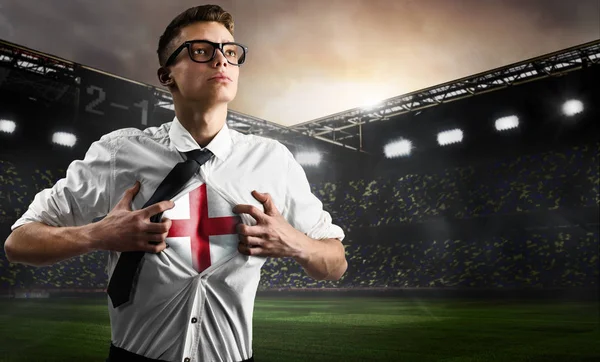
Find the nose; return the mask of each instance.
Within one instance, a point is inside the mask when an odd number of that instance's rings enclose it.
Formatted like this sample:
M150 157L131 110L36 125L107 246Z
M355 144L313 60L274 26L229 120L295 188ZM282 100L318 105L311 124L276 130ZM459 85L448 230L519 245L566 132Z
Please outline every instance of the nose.
M217 49L216 52L215 56L213 60L213 64L215 67L224 66L222 67L226 67L228 66L228 62L223 52L219 49Z

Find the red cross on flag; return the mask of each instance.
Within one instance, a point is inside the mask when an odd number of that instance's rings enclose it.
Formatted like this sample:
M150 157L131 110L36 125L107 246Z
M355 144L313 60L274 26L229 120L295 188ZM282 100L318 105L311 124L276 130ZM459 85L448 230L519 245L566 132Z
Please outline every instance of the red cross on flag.
M232 206L215 192L211 188L207 188L206 184L203 184L175 200L175 207L164 212L163 216L172 220L172 225L166 239L171 248L200 273L220 259L229 255L237 249L239 241L235 225L241 223L241 219L232 212Z

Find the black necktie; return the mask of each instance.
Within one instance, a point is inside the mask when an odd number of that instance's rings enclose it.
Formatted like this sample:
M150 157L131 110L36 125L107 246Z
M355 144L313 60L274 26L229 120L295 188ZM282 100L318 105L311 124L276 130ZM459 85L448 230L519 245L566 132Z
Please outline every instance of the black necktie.
M170 172L162 182L152 196L146 203L143 208L165 200L169 200L178 194L189 180L204 163L210 159L213 155L207 148L203 150L196 149L185 153L187 157L186 161L178 163ZM122 252L109 282L107 292L115 308L127 302L131 299L139 273L139 265L143 257L145 252L141 251L133 251L129 252ZM159 213L149 218L153 222L160 222L163 213Z

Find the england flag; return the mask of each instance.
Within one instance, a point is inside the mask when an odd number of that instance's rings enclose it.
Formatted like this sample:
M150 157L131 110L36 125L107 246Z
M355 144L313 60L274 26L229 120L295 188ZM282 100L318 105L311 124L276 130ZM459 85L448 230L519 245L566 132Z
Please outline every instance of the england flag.
M172 220L172 225L167 236L166 241L170 248L199 273L203 271L223 258L231 255L237 250L239 242L236 226L242 222L239 216L232 212L232 206L217 193L213 188L202 183L174 200L175 207L164 212L163 216Z

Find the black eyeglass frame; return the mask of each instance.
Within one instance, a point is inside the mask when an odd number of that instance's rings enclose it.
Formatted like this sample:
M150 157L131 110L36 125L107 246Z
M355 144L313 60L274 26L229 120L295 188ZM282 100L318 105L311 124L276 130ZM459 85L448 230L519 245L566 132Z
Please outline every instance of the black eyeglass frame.
M246 57L248 51L247 47L239 43L233 42L220 43L216 43L206 40L191 40L185 42L180 46L170 55L165 64L165 67L171 65L180 52L185 48L187 48L189 58L193 61L197 63L206 63L211 62L215 58L217 50L220 50L221 52L227 60L228 63L235 66L240 66L245 63ZM191 49L190 45L195 43L206 43L211 45L214 50L212 55L210 59L206 61L198 61L194 59L191 53ZM240 58L242 60L237 64L231 63L227 57L224 53L223 47L227 45L236 45L242 48L244 53Z

